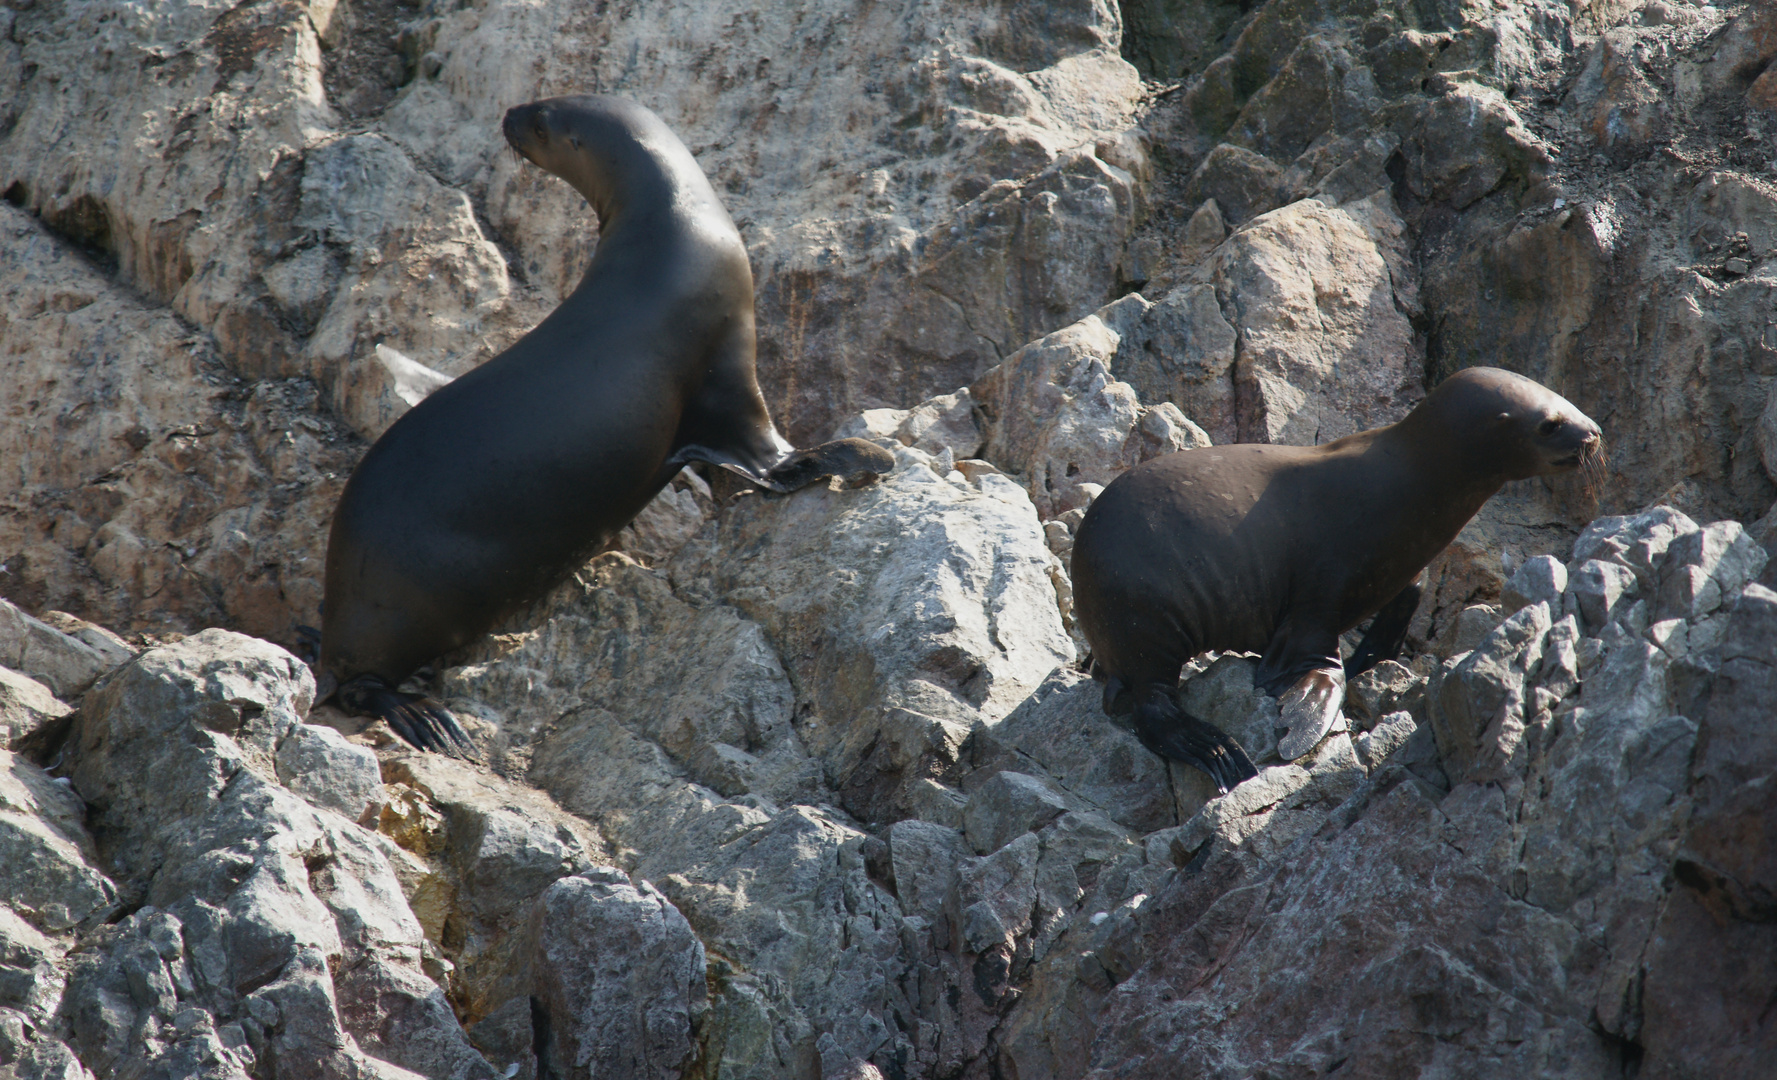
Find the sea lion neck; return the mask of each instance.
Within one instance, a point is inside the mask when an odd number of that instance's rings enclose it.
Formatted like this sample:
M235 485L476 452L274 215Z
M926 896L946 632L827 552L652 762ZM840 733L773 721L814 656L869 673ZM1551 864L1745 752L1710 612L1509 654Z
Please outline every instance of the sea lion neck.
M1459 417L1423 403L1398 423L1374 431L1373 449L1402 466L1394 475L1399 486L1393 497L1421 518L1426 537L1436 537L1426 559L1449 542L1510 477L1498 465L1497 456L1475 445L1473 433L1462 425Z
M1458 387L1439 387L1398 423L1378 431L1378 438L1403 448L1424 474L1444 489L1462 492L1466 503L1472 494L1476 508L1511 479L1511 455L1502 444L1503 431L1498 424L1497 410Z
M601 237L608 238L623 231L629 222L640 219L657 220L689 208L699 210L710 201L710 187L676 138L670 146L649 146L642 141L626 142L614 152L585 155L578 168L565 169L556 173L584 197L597 214ZM674 160L683 155L685 163Z

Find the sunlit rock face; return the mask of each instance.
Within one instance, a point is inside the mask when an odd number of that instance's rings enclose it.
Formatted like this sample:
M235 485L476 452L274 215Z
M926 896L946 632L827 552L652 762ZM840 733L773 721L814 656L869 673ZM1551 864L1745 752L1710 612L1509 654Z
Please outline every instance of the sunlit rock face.
M1777 615L1764 544L1777 535L1777 333L1772 330L1777 28L1765 4L1514 0L1489 7L1359 2L576 5L40 3L0 10L0 1075L881 1078L1272 1076L1678 1077L1755 1075L1773 1056L1769 708ZM313 699L305 665L333 502L366 445L430 387L498 354L571 293L598 237L581 197L506 151L497 121L514 103L588 90L635 97L680 133L736 218L756 276L760 379L780 427L799 442L855 434L894 450L897 468L869 487L769 495L687 469L615 541L543 600L420 677L472 733L474 761L424 754ZM1343 718L1308 756L1277 759L1276 703L1252 687L1253 656L1203 656L1187 666L1178 703L1241 740L1260 773L1228 794L1150 752L1101 707L1065 566L1085 507L1126 468L1163 453L1242 440L1311 445L1398 419L1451 370L1495 364L1541 380L1603 424L1610 452L1604 476L1509 484L1432 564L1404 654L1350 681Z

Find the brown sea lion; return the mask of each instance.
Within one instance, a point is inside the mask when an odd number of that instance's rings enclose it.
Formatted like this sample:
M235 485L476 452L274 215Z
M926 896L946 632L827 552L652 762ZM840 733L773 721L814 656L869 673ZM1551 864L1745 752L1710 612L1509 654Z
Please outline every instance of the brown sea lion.
M1476 367L1449 376L1402 421L1318 446L1233 445L1183 451L1151 459L1120 476L1092 503L1078 529L1071 564L1076 612L1105 683L1106 712L1133 707L1136 733L1157 753L1200 767L1225 791L1256 772L1245 750L1224 732L1179 710L1173 696L1183 664L1205 650L1261 652L1255 683L1281 700L1280 756L1289 761L1313 748L1338 716L1347 678L1398 654L1420 597L1419 574L1506 481L1573 470L1601 455L1600 427L1569 402L1536 382L1504 370ZM1349 663L1340 663L1339 636L1371 616L1375 618Z
M756 381L753 282L746 250L725 209L689 151L655 114L633 102L605 95L542 100L507 112L503 132L516 152L575 187L600 218L598 246L580 285L546 320L506 351L433 392L393 424L358 464L336 508L327 556L319 667L346 711L386 718L398 734L423 749L467 742L448 710L395 688L431 658L471 643L516 609L540 596L614 536L690 461L713 463L780 493L834 474L858 482L893 469L892 454L856 438L797 452L776 431Z

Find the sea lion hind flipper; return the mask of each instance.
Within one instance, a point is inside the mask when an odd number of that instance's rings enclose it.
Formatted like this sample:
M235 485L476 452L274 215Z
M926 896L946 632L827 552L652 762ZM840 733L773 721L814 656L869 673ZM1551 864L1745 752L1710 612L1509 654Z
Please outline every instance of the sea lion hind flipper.
M688 462L702 462L722 468L774 493L787 494L827 477L839 476L848 488L867 486L879 476L894 470L895 460L892 453L864 439L844 438L804 449L788 451L768 469L758 468L741 457L718 448L696 443L683 446L669 459L665 470L668 476Z
M1423 591L1422 586L1415 582L1404 589L1379 609L1351 657L1344 664L1345 678L1350 679L1384 661L1398 658L1404 645L1408 627L1417 610Z
M894 471L895 459L892 453L870 441L855 437L835 440L812 447L793 451L772 468L764 479L764 485L779 493L788 493L827 477L839 477L847 488L865 487L882 475Z
M1306 754L1326 735L1339 715L1345 692L1344 672L1337 668L1319 668L1306 673L1280 697L1279 728L1286 729L1279 739L1278 754L1284 761L1292 761Z
M452 714L438 702L422 696L404 693L391 688L380 676L361 675L340 685L335 698L344 710L353 715L368 715L384 720L397 735L417 748L462 758L473 746Z
M1214 726L1179 709L1170 692L1157 687L1149 690L1134 711L1135 733L1148 748L1163 757L1193 766L1208 775L1223 794L1240 783L1257 775L1257 769L1237 740Z

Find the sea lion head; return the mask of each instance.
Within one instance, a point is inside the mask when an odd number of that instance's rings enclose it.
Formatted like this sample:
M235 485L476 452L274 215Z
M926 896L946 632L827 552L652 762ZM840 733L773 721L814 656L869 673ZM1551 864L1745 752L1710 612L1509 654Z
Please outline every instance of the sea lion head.
M1604 446L1600 427L1569 401L1531 379L1498 368L1474 367L1458 371L1437 386L1422 405L1458 437L1485 469L1514 480L1600 466Z
M604 224L638 197L648 197L669 189L680 174L703 178L689 152L658 116L633 100L605 95L571 95L532 102L509 109L502 122L502 132L514 151L534 164L568 182L592 204Z

